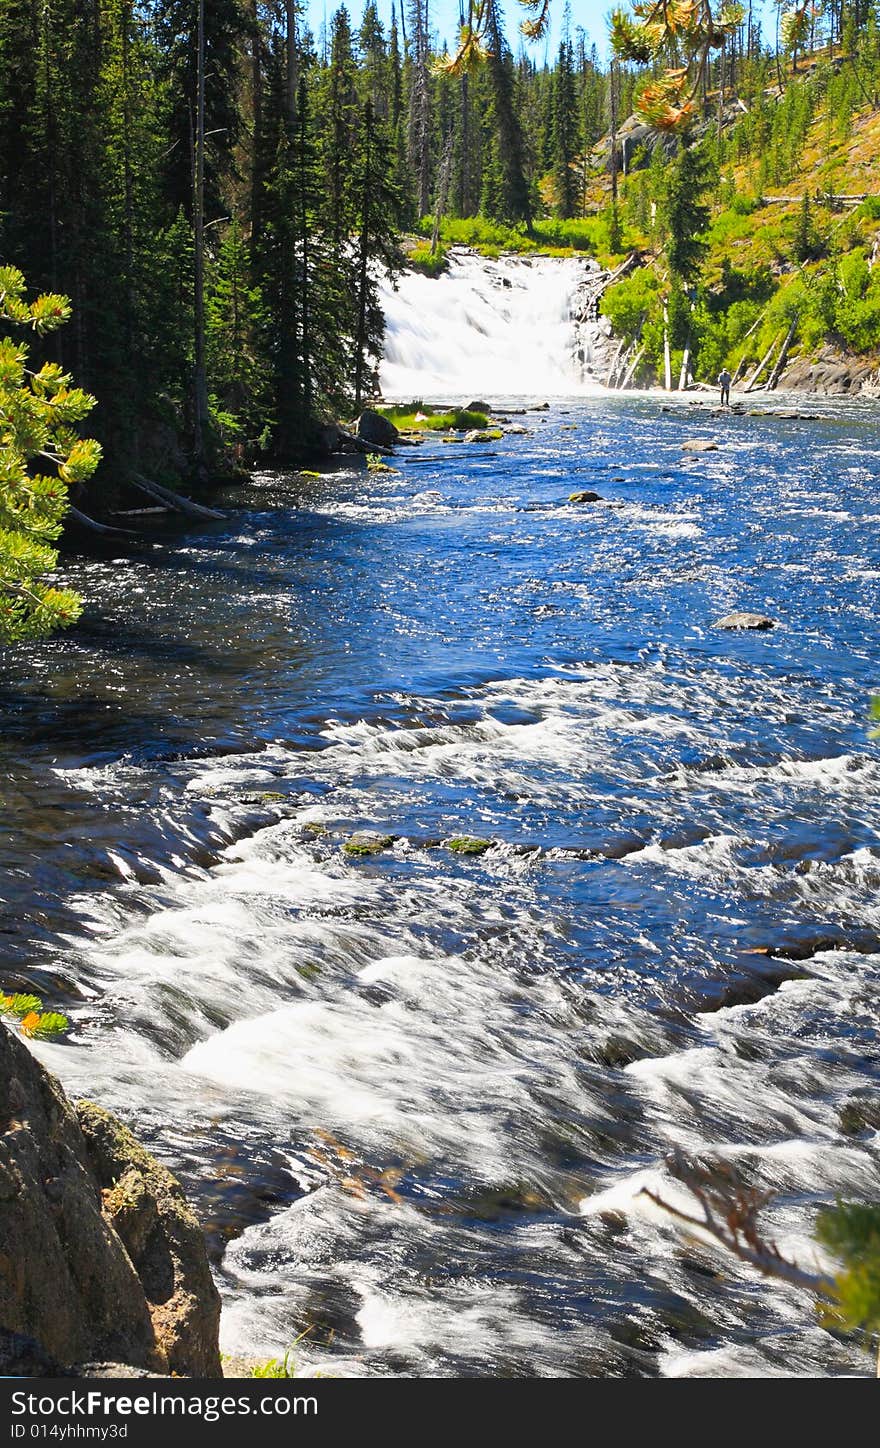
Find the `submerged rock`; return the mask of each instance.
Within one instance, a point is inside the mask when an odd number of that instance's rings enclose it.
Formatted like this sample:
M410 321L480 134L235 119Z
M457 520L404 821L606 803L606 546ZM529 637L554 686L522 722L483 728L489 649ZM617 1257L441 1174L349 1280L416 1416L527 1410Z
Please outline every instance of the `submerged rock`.
M345 854L351 856L367 856L377 854L391 847L395 841L394 836L372 831L358 831L349 838L342 847Z
M220 1300L210 1272L203 1235L178 1183L113 1116L88 1102L72 1106L60 1084L5 1027L0 1026L0 1202L0 1321L11 1333L36 1340L42 1353L59 1364L112 1361L155 1372L210 1377L221 1375L218 1341ZM30 1372L40 1372L36 1354Z
M776 627L776 621L764 615L750 612L733 612L716 621L714 626L719 629L732 630L768 630Z

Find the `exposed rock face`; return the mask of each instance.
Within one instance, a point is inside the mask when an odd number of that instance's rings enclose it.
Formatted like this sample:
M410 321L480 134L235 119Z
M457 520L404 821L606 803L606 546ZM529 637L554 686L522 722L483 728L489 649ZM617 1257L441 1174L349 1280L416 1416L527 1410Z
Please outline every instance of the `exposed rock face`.
M70 1375L69 1370L65 1369L47 1354L40 1344L34 1339L17 1333L0 1329L0 1374L4 1377L53 1377Z
M110 1114L84 1103L75 1111L57 1080L44 1069L19 1039L0 1025L0 1323L11 1333L36 1340L47 1357L61 1365L108 1360L158 1372L219 1376L219 1297L210 1275L203 1237L177 1183Z
M385 447L392 447L399 436L398 430L391 420L373 409L364 409L359 418L357 426L357 436L365 442Z
M157 1342L172 1374L206 1377L221 1376L218 1341L221 1300L211 1275L202 1231L177 1180L142 1147L125 1127L107 1111L89 1102L78 1102L76 1109L92 1168L102 1189L104 1213L123 1243L138 1274L148 1306Z
M855 395L861 393L871 396L880 395L880 373L876 358L845 355L832 346L825 346L814 360L798 358L788 367L778 383L780 389L831 395Z

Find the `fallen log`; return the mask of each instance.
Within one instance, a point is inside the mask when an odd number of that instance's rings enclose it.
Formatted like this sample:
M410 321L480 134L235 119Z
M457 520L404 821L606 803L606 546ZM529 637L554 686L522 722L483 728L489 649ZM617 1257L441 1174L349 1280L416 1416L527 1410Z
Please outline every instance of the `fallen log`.
M339 439L349 443L360 453L367 455L374 453L385 456L394 456L393 448L375 443L370 443L341 427L337 429Z
M68 507L67 516L83 527L98 534L108 536L127 536L132 537L137 536L134 530L104 524L92 518L71 504Z
M624 339L620 338L616 350L609 366L605 381L606 388L610 388L616 379L618 365L624 345Z
M177 512L189 517L202 520L225 520L227 515L221 511L200 504L138 474L131 477L131 485L143 492L158 502L166 504Z
M758 378L770 360L774 352L781 333L777 333L767 351L751 375L744 389L746 393L753 391Z
M637 352L633 361L631 362L618 386L618 390L625 390L629 387L636 370L644 355L646 349L643 345Z

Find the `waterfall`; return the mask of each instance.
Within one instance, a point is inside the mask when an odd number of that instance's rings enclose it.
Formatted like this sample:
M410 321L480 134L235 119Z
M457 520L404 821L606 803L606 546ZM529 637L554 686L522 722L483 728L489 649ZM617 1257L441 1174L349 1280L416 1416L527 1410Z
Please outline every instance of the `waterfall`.
M583 311L585 291L600 278L597 264L591 259L507 256L492 261L459 247L450 250L448 271L434 280L412 271L402 274L395 287L386 281L381 292L386 324L385 351L379 374L383 395L391 399L434 398L478 399L487 396L576 396L595 391L605 372L610 328L604 319L577 321Z

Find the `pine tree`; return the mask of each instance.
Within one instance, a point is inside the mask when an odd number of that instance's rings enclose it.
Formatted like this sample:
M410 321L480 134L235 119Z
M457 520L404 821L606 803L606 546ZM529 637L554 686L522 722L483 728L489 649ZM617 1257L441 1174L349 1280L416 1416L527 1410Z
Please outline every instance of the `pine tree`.
M414 170L418 217L426 216L430 208L431 164L431 134L432 100L430 71L428 0L409 0L411 36L411 53L409 107L409 130L408 139L410 159Z
M94 398L71 384L71 379L57 363L45 362L35 373L27 368L28 348L7 335L0 340L0 411L5 423L0 443L0 642L7 644L42 637L77 620L83 603L77 594L46 581L58 560L54 543L62 530L70 486L83 484L92 476L101 456L98 442L78 437L76 426L94 406ZM31 303L26 302L24 277L15 267L0 267L0 320L15 331L27 328L41 337L55 330L70 318L70 304L64 296L44 293ZM48 461L53 471L44 471Z
M671 272L681 283L688 284L697 279L708 245L705 234L709 222L710 208L702 199L711 182L711 164L701 148L682 146L668 176L663 206L664 221L668 232L666 254Z
M503 35L501 12L497 0L485 0L485 20L488 49L487 62L492 92L492 108L497 134L497 157L503 179L501 196L497 204L499 219L525 223L530 229L532 217L532 201L525 172L525 146L521 127L515 104L512 57Z
M557 214L565 219L576 215L578 208L577 183L573 170L577 150L578 132L577 102L576 98L573 49L570 36L565 32L560 43L553 88L552 140L553 174Z
M379 356L384 332L384 317L379 300L376 272L392 273L398 263L396 240L397 193L390 179L390 146L386 132L373 113L369 99L364 109L361 148L358 167L359 225L357 256L356 317L354 332L354 403L358 407L369 390L370 360Z

